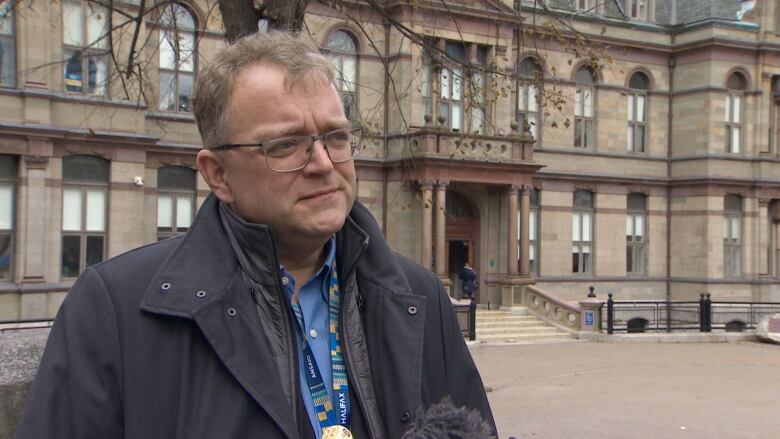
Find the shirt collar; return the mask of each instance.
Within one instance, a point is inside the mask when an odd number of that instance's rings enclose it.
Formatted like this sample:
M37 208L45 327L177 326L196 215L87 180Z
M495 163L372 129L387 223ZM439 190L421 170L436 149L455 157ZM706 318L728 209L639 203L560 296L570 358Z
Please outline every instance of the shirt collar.
M329 241L325 245L325 252L326 256L322 266L314 274L311 279L319 282L322 286L320 290L324 300L329 301L329 292L328 285L332 271L333 266L336 260L336 241L335 237L331 237ZM289 276L283 265L279 264L279 270L282 276ZM296 279L295 278L294 283L303 282L308 282L309 279L304 280Z

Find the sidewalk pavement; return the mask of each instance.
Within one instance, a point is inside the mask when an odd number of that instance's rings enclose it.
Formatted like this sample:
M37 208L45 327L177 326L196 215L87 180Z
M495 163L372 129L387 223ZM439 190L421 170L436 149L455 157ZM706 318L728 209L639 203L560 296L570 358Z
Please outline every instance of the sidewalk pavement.
M471 346L471 352L483 378L501 438L666 438L763 438L780 437L780 346L753 342L719 343L615 343L569 342L494 346L478 344Z

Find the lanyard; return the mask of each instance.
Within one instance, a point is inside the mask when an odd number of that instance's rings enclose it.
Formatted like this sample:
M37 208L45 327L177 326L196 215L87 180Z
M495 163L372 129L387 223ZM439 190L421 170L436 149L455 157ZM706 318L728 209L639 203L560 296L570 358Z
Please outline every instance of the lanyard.
M346 369L344 364L340 338L340 322L339 317L341 297L336 266L334 261L331 271L328 293L330 355L334 396L337 404L334 411L334 405L326 388L314 355L307 339L302 311L297 296L293 295L291 305L304 341L303 350L304 365L306 369L306 378L316 415L322 429L335 425L340 425L348 428L350 423L350 402Z

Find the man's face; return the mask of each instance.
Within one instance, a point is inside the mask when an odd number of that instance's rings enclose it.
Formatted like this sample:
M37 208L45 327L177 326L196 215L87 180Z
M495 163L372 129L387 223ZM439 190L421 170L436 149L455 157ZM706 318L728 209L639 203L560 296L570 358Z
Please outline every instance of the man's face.
M271 226L280 245L291 245L302 240L325 239L340 229L353 204L356 184L355 168L352 160L336 164L331 162L321 142L316 142L309 163L301 170L283 173L273 171L267 165L264 156L255 147L235 148L223 155L221 159L225 190L215 193L247 221ZM340 97L334 87L323 79L309 78L291 87L284 83L284 74L279 68L257 64L244 67L236 76L229 106L226 141L231 144L253 144L285 136L322 134L350 124L344 113Z

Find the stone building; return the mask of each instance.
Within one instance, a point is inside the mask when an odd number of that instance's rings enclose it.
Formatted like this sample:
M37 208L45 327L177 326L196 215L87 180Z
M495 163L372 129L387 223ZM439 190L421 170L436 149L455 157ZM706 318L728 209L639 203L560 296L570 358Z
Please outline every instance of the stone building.
M600 296L613 291L619 298L689 300L708 290L716 300L780 301L780 7L767 0L658 0L426 1L388 2L381 13L362 1L343 1L341 9L310 1L305 30L341 72L336 82L351 118L363 126L367 136L357 162L359 199L371 209L395 250L439 273L454 296L459 294L457 271L467 259L477 269L481 305L509 307L522 302L524 286L532 283L567 300L581 299L592 284ZM185 0L148 13L138 25L119 26L138 14L139 0L116 1L110 12L84 0L20 3L0 20L0 320L52 318L75 277L87 266L137 246L184 232L209 191L193 168L200 141L190 110L191 89L199 68L225 43L214 0ZM118 75L116 67L138 62L131 75ZM606 45L602 56L589 57L588 48ZM130 54L133 40L145 42ZM590 43L583 47L574 29Z

